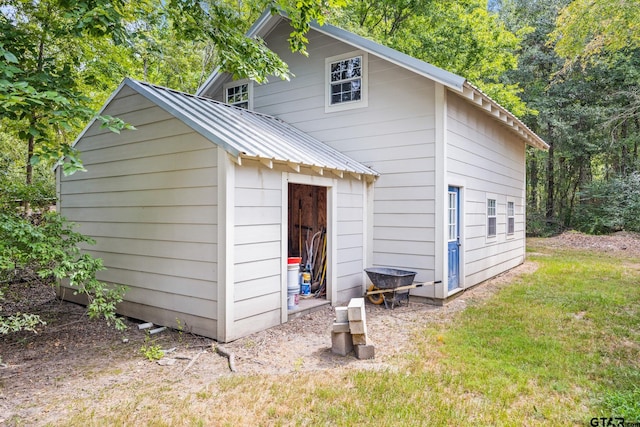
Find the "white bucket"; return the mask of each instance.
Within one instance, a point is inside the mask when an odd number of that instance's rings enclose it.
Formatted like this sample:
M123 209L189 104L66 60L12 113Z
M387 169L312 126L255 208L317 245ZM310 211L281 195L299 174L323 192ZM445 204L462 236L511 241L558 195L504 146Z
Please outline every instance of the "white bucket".
M288 294L288 309L291 310L296 309L298 305L300 288L298 280L298 276L299 264L288 264L287 288Z

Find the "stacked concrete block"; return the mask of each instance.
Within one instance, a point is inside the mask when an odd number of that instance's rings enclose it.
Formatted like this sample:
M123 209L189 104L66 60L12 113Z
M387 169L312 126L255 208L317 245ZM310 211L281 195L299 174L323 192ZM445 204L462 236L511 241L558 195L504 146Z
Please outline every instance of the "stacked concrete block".
M345 356L353 350L353 344L350 332L347 307L336 307L335 311L336 315L336 320L333 324L332 331L332 352L340 355Z
M374 347L370 342L367 334L365 304L364 298L353 298L347 307L336 307L336 320L333 325L332 332L332 351L337 354L344 355L348 354L355 347L355 353L357 358L362 359L370 359L374 358Z
M349 302L348 309L348 314L350 331L352 336L353 343L356 345L367 345L368 343L366 324L366 315L364 298L354 298Z

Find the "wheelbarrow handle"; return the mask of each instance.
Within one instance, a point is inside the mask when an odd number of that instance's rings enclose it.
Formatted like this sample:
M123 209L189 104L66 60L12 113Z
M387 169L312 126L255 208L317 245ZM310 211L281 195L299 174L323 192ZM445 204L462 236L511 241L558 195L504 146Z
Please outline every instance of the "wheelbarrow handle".
M408 290L428 285L436 284L437 283L441 283L441 281L432 281L428 282L415 282L410 285L400 286L401 287L392 288L376 289L371 291L367 291L365 294L366 296L384 293L390 292L394 292Z

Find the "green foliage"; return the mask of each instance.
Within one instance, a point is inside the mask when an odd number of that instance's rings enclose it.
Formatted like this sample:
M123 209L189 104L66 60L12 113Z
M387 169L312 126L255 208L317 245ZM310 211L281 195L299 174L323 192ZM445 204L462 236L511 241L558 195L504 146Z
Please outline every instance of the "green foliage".
M497 15L488 11L486 0L468 0L457 2L430 0L421 2L402 0L352 0L348 8L342 11L334 18L340 25L372 38L388 46L462 76L466 78L518 116L530 111L520 99L521 87L516 83L506 83L502 81L503 74L517 66L517 54L521 38L530 31L529 27L520 28L516 31L509 31Z
M580 194L580 202L576 209L574 221L575 228L581 231L594 234L605 234L622 230L640 232L640 173L636 172L626 177L620 177L606 181L595 181L585 187Z
M164 353L160 345L156 344L153 344L148 334L145 338L145 343L141 346L140 351L143 356L150 361L156 361L162 359Z
M524 90L521 95L527 106L540 114L523 117L524 122L552 146L550 152L528 151L528 169L527 210L537 218L546 217L527 228L540 230L546 224L557 225L559 230L576 226L582 230L601 233L622 228L619 212L608 212L607 202L583 202L580 198L616 177L625 177L639 169L640 115L640 49L632 43L615 50L604 49L590 60L582 61L582 67L567 66L562 45L570 39L578 40L583 36L582 29L595 36L601 25L607 25L595 11L604 6L611 12L618 6L597 0L593 2L595 10L580 9L587 2L563 0L536 1L520 0L501 0L500 16L510 30L515 32L524 27L534 28L523 39L518 68L503 76L504 82L519 83ZM557 16L566 16L571 10L573 24L581 26L581 30L569 30ZM618 11L622 14L634 2L626 2ZM562 39L548 37L563 30ZM596 183L590 191L591 182Z
M289 77L287 66L259 39L248 38L243 35L257 16L256 12L269 6L286 11L292 19L291 49L305 54L306 33L311 19L322 21L327 8L341 4L341 0L280 0L274 3L261 0L246 4L230 2L144 0L136 2L123 2L119 0L65 1L46 0L33 3L16 0L5 0L0 9L0 116L6 119L6 131L15 134L22 141L27 170L26 183L30 182L30 166L43 162L54 162L64 156L63 173L70 174L83 169L79 153L69 145L82 127L94 117L94 113L125 75L183 90L195 91L213 69L213 61L225 71L261 82L272 76L285 79ZM105 127L116 132L129 127L125 124L112 118L100 119L109 123Z
M22 282L30 279L57 286L63 281L77 294L84 294L88 300L88 313L90 318L103 317L109 324L113 323L117 329L124 329L125 325L115 314L115 305L123 300L125 288L121 286L110 286L96 279L96 273L104 268L100 259L96 259L81 251L80 245L93 243L89 238L72 230L71 225L57 213L45 213L37 225L31 218L3 212L0 216L0 281L12 283L17 287ZM11 318L1 318L0 323L8 325Z
M551 42L555 42L555 50L570 64L580 61L584 63L597 59L607 61L611 54L624 50L640 48L640 0L630 0L613 2L609 0L572 0L560 13L557 20L557 27L550 35Z
M4 2L0 14L0 114L5 120L6 127L3 131L15 134L23 142L23 154L26 161L26 182L31 183L31 167L42 161L50 163L65 155L68 159L63 168L66 174L82 169L79 154L69 145L75 135L94 114L90 99L82 95L79 76L83 67L82 45L93 37L104 37L108 34L119 41L124 33L124 18L117 3L106 0L98 0L85 4L70 0L61 2L47 1L32 3L17 1Z
M24 330L34 332L37 326L47 324L38 315L25 313L18 313L16 314L4 317L0 317L0 335L7 334ZM0 293L0 301L2 301L2 296Z

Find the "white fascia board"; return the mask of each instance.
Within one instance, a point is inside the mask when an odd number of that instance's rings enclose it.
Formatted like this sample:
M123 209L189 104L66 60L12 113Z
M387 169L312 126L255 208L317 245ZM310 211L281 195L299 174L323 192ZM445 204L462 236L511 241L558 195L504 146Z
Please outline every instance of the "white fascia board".
M513 130L528 145L544 150L549 149L549 145L518 118L512 113L498 103L475 86L467 81L465 81L462 94L464 98L470 101L474 104L484 109L496 119ZM493 109L496 113L492 114Z

